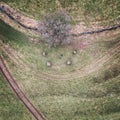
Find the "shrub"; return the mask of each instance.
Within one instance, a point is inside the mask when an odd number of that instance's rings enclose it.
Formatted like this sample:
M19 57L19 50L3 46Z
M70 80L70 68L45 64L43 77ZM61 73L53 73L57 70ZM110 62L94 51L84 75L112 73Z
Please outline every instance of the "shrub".
M53 47L51 46L57 47L55 46L70 44L72 38L71 38L70 34L71 26L70 24L71 20L69 16L64 12L66 11L57 11L57 12L50 14L47 15L43 17L41 21L40 21L38 25L38 29L42 38L43 41L47 43L49 47Z

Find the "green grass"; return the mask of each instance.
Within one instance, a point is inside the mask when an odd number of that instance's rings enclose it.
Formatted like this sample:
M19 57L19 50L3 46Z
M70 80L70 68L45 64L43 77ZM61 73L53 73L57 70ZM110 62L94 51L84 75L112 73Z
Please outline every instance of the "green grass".
M120 116L119 114L120 110L120 94L119 90L120 80L120 72L116 75L114 75L114 71L116 71L117 67L115 66L119 66L119 62L117 65L117 63L113 64L115 60L113 61L108 63L109 65L112 64L112 68L108 68L108 65L106 65L96 74L96 72L91 75L88 76L80 79L65 81L57 81L53 80L49 81L45 81L39 82L38 86L35 85L36 89L43 92L34 94L34 90L31 90L31 96L30 96L35 103L36 104L38 104L40 108L45 112L43 113L49 116L47 117L51 120L54 118L54 119L63 120L70 120L68 119L77 120L107 120L112 119L119 120ZM104 73L101 71L106 71L106 74L111 75L109 78L103 77ZM94 76L99 80L99 83L96 83ZM38 89L40 85L44 88L42 88ZM35 82L32 86L34 89L34 87ZM39 100L37 99L41 96ZM108 71L112 70L111 71L111 72ZM39 81L41 81L40 78Z
M57 80L51 77L50 80L44 79L41 76L40 72L50 72L51 74L55 74L60 73L57 75L65 73L70 74L73 69L78 69L83 66L89 64L97 58L105 53L109 49L119 42L119 36L111 40L106 42L102 40L98 41L84 49L83 52L78 51L77 55L73 57L72 50L65 48L61 48L55 49L57 48L47 49L42 43L37 45L28 43L26 39L23 34L22 44L18 41L21 41L21 33L17 33L19 39L16 40L16 36L13 35L14 32L12 32L11 36L1 32L1 33L6 41L6 43L13 47L17 54L21 56L21 60L28 66L23 66L17 65L13 66L13 63L7 57L6 59L8 62L11 69L12 73L17 79L17 81L22 88L26 94L31 100L43 113L49 120L108 120L112 118L116 120L119 120L120 105L119 90L120 79L119 62L119 53L115 56L103 67L97 72L95 72L82 78L78 78L71 80ZM47 68L44 61L51 60L54 66L55 63L61 63L60 69L54 68ZM63 63L68 57L72 57L72 58L76 63L71 66L67 66ZM45 49L49 54L45 57L41 57L41 53ZM2 24L5 32L9 26ZM59 58L61 52L64 56L63 58ZM21 44L20 47L14 47L18 45ZM96 56L94 55L94 51L96 51ZM17 114L16 117L21 118ZM16 31L13 28L12 31ZM2 114L4 116L4 110ZM6 101L4 104L7 105ZM82 61L79 63L80 59ZM7 118L9 116L9 115L5 117ZM84 60L86 57L86 61ZM13 111L14 113L14 108Z
M14 45L15 46L22 47L23 43L25 45L27 42L28 38L25 34L21 33L10 26L6 24L1 20L0 21L0 29L1 27L0 33L0 37L3 41L4 42L8 44Z
M113 20L120 19L120 4L119 0L104 0L100 1L96 0L61 0L11 0L9 1L5 0L1 0L20 10L28 14L33 16L38 19L40 19L42 15L53 12L61 8L66 9L66 10L70 15L73 19L75 21L80 21L84 20L85 22L92 21L108 20ZM109 22L108 24L110 24Z
M24 106L16 96L10 88L10 87L3 77L1 73L0 74L0 120L33 120L32 116L30 114Z
M9 44L10 47L14 49L21 59L20 59L26 66L17 65L13 66L13 61L10 61L8 57L5 56L4 59L6 59L10 68L11 68L12 73L17 80L22 89L34 104L39 107L42 112L47 118L49 120L111 120L109 119L115 120L119 120L120 116L120 88L119 90L120 82L120 72L119 67L120 69L119 53L111 58L99 71L96 71L84 77L80 78L61 80L63 79L53 79L55 78L45 79L41 77L41 72L48 72L52 74L58 75L63 74L70 74L83 67L90 64L95 61L106 52L115 45L119 42L120 35L116 36L108 41L101 39L93 44L84 49L83 52L79 51L73 58L72 52L73 50L67 48L61 47L57 49L55 48L49 49L45 47L43 43L35 45L28 42L28 38L23 34L15 30L0 20L0 26L2 29L0 32L0 38L5 41L5 44ZM1 100L5 101L4 106L0 102L1 107L0 108L3 111L0 116L5 117L7 119L11 116L10 120L14 120L14 117L19 120L23 116L25 117L22 119L31 120L31 118L26 118L27 113L23 115L24 107L19 103L12 106L13 100L10 99L14 98L10 96L9 102L12 102L10 105L7 100ZM64 61L70 57L73 61L73 66L66 66ZM53 67L51 68L46 67L46 61L50 59L53 63ZM9 114L18 111L19 104L22 106L21 109L20 114L16 113L16 117ZM41 56L41 51L46 50L48 54L46 57ZM7 90L10 92L6 92L1 99L6 99L6 95L8 95L13 91ZM5 91L7 87L3 85L3 87L0 87L0 90ZM11 112L6 115L6 109L7 111L11 110ZM14 4L19 3L19 1L13 1ZM5 84L2 80L0 85ZM60 57L60 54L63 54L63 57ZM7 105L7 108L3 107ZM1 120L5 120L2 117ZM68 6L72 3L69 0L70 4ZM97 4L97 1L94 2Z

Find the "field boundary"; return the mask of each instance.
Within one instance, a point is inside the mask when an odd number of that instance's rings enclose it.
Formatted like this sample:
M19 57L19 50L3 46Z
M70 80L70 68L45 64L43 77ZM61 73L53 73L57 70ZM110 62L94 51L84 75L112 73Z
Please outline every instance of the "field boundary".
M0 5L0 9L1 13L5 15L10 19L16 23L20 26L27 30L29 30L33 32L38 34L39 33L38 26L37 28L38 24L38 21L30 18L28 17L26 17L21 13L22 14L15 12L15 10L11 8L11 7L4 3L3 3L1 4ZM88 35L99 33L101 33L107 31L115 30L119 28L120 28L120 23L116 24L118 25L109 26L111 27L99 28L99 27L95 30L92 29L80 32L76 34L76 32L72 31L74 32L70 34L70 36L79 37L79 36Z
M36 120L46 120L46 119L40 111L38 111L38 110L31 102L23 92L19 86L18 85L16 81L11 74L6 65L1 55L0 57L0 70L2 73L4 77L9 84L11 88L17 96L29 111L34 117Z

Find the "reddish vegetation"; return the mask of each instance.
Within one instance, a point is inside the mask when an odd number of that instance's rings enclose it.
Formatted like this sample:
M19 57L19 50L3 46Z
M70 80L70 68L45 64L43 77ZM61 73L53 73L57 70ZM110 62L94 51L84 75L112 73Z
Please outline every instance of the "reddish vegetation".
M76 44L75 48L78 49L83 49L92 43L86 42L78 42L80 43Z
M30 42L36 44L40 43L40 40L38 38L34 38L30 37L29 40Z

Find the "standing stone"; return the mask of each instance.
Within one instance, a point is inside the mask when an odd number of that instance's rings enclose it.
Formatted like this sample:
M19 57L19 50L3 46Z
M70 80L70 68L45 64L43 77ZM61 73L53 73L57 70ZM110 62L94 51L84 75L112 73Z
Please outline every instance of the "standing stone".
M72 61L70 59L66 61L67 66L68 65L71 65L72 63Z
M47 67L51 67L52 65L51 61L47 61L46 63Z
M47 54L44 50L42 53L42 56L46 56Z
M73 53L73 55L77 54L77 50L74 50Z

